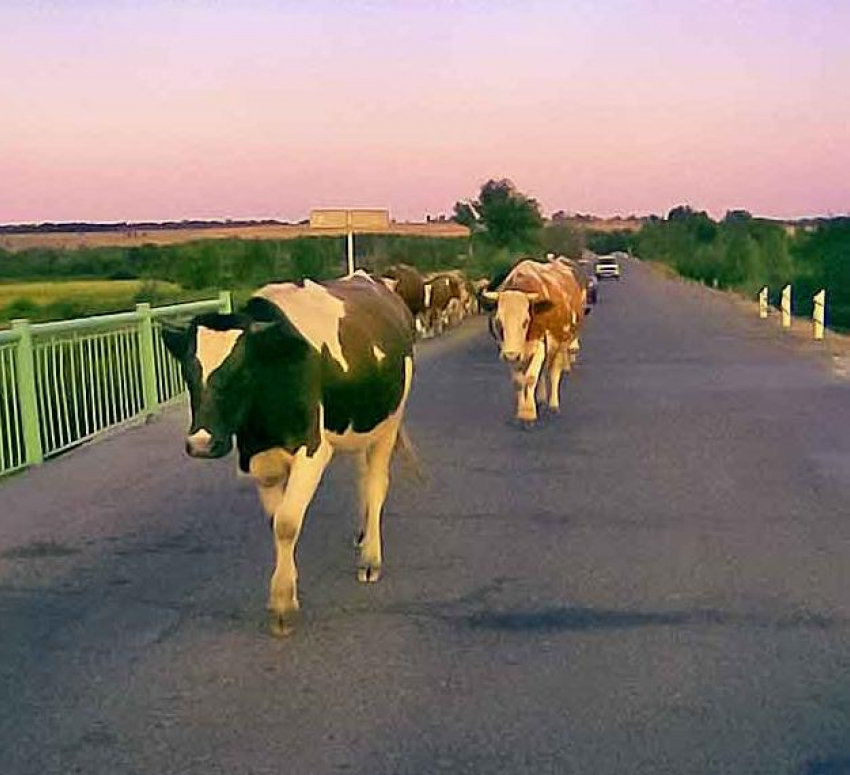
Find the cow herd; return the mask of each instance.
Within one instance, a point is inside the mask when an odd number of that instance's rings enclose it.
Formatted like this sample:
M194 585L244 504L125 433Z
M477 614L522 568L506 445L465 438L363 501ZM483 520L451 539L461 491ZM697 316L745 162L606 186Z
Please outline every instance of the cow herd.
M361 270L336 281L270 284L259 290L237 314L202 314L183 327L163 327L163 339L170 353L179 360L190 398L191 420L185 451L194 458L223 458L236 444L239 468L252 478L273 530L276 560L268 595L274 633L288 633L298 602L295 551L305 514L329 462L337 452L353 453L358 465L359 518L357 575L360 582L377 582L382 570L381 514L389 485L390 465L394 449L410 447L402 422L413 377L415 340L438 335L483 308L489 314L502 359L509 364L516 393L516 418L526 426L536 422L539 401L554 413L559 410L559 385L562 373L571 369L579 350L581 325L588 307L588 278L578 263L551 255L545 261L522 260L499 279L473 282L456 270L423 276L412 267L400 264L375 277Z
M381 281L402 298L413 316L417 334L424 338L441 335L445 329L458 325L465 317L478 311L478 292L487 284L486 280L473 284L461 270L448 270L424 275L415 268L405 264L398 264L390 267L380 275Z

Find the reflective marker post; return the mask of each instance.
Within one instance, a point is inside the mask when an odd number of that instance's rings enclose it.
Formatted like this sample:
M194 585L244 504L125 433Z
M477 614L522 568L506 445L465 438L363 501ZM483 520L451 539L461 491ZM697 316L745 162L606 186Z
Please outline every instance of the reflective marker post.
M759 317L764 320L768 315L768 287L764 286L759 293Z
M824 336L825 322L825 312L826 300L825 289L823 289L815 294L813 298L814 303L813 316L813 334L815 340L823 340Z
M791 289L791 285L789 284L783 288L781 306L781 323L783 329L790 329L791 325L792 304Z

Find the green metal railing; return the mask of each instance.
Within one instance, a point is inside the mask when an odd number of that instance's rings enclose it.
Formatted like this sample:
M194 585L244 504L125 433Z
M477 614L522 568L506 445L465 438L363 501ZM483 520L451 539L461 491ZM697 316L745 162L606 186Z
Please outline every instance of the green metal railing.
M15 320L10 331L0 331L0 476L41 462L117 426L154 414L161 406L183 395L184 387L178 362L166 351L159 333L163 320L186 319L202 312L231 312L230 292L222 292L218 299L154 308L142 303L132 312L37 324Z

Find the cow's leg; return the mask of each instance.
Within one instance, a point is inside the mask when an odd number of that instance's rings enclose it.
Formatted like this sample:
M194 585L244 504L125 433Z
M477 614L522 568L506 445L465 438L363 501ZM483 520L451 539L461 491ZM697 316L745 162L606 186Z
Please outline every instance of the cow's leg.
M539 404L548 403L550 382L547 376L551 375L551 371L556 355L558 344L548 332L545 337L545 345L546 347L544 364L537 382L536 399Z
M560 411L559 389L561 377L564 367L565 356L563 347L553 347L554 354L549 367L549 380L550 384L548 405L551 412L556 413Z
M435 321L434 314L433 310L429 309L425 317L425 325L424 338L433 338L435 334Z
M365 534L361 543L358 567L358 580L365 583L376 582L381 576L382 559L381 515L389 487L390 465L398 431L398 423L393 423L383 436L376 440L368 451L367 456L368 462L365 480L366 510L366 519Z
M540 376L537 381L536 392L536 402L541 404L547 402L547 381L545 378L545 373L551 369L550 358L547 358Z
M324 439L313 455L308 455L305 447L301 448L292 460L287 484L282 497L274 513L274 531L276 554L276 567L271 579L269 606L273 616L272 630L281 635L286 632L286 616L297 611L299 606L297 592L297 569L295 563L295 548L306 511L313 497L326 467L332 456L332 449Z
M275 513L282 501L289 469L289 465L286 453L279 449L272 449L252 456L249 462L249 474L254 481L264 511L272 528Z
M518 392L518 399L517 418L523 422L533 422L537 420L537 413L535 397L537 385L546 355L546 348L542 339L533 344L534 349L528 365L522 377Z
M571 364L575 363L578 357L580 349L580 340L577 334L572 340L569 345L569 359Z
M355 547L360 548L363 543L365 535L367 522L368 500L368 490L367 486L368 476L368 452L364 450L356 455L358 490L359 519L356 537L354 543Z

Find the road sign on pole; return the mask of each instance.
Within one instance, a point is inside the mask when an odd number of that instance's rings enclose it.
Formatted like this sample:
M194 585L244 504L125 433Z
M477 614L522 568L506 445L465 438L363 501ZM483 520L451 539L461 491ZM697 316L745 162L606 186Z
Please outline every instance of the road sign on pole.
M379 233L389 230L390 224L389 211L385 209L362 209L341 208L337 209L315 209L310 212L310 229L331 234L344 234L346 239L347 270L350 275L355 271L354 256L354 233Z

